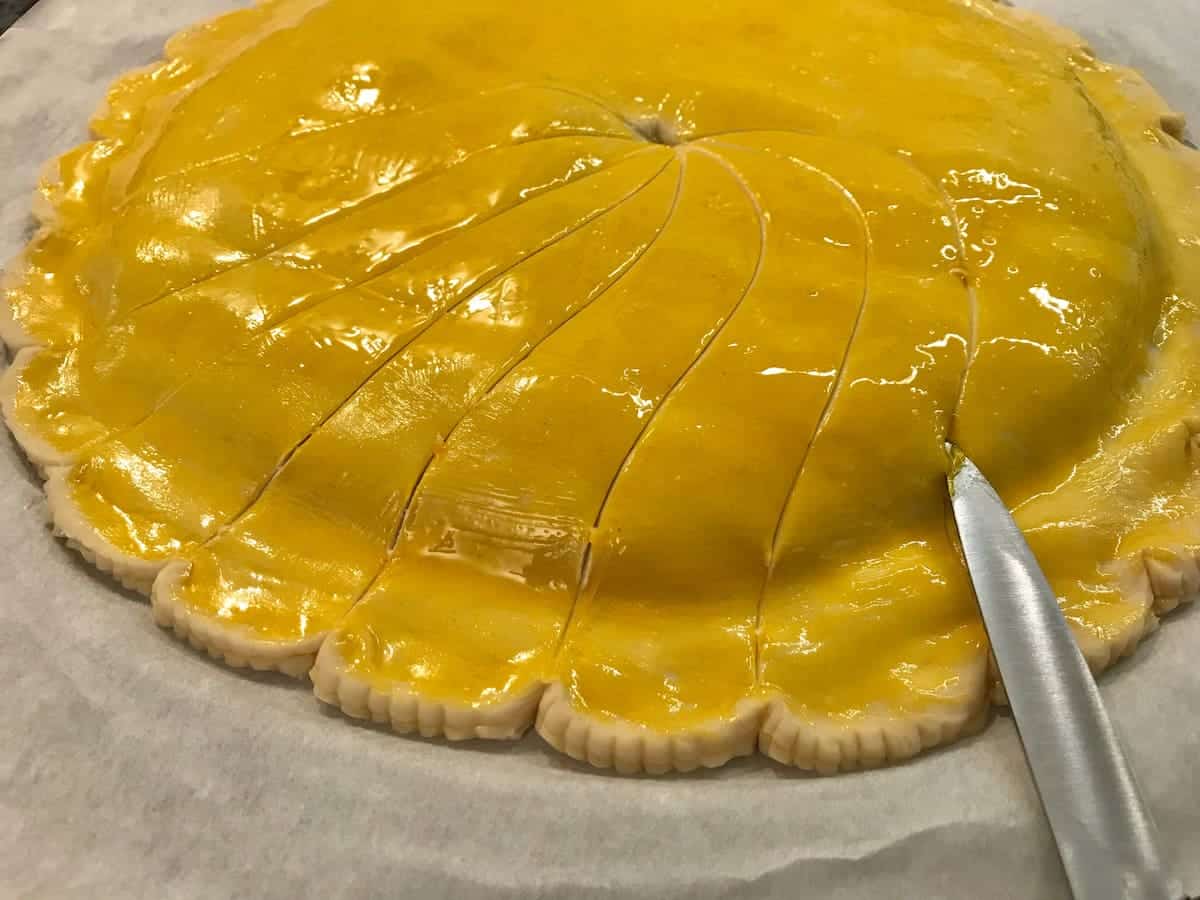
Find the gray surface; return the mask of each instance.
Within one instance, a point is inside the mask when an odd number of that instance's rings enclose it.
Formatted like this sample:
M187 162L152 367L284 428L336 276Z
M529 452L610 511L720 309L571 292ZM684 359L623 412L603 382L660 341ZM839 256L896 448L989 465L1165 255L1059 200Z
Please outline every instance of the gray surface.
M8 439L0 440L0 722L0 896L61 898L324 897L567 897L932 898L1051 900L1067 893L1010 721L998 719L983 736L894 769L828 780L802 777L761 760L741 761L706 777L624 781L578 768L531 739L512 746L447 747L346 724L319 711L310 694L285 682L230 672L183 648L153 625L144 603L94 576L39 525L40 491ZM165 37L182 24L232 4L218 0L44 0L0 41L0 252L16 251L25 234L29 196L40 161L77 143L106 82L126 68L153 59ZM1179 872L1193 892L1200 890L1200 715L1200 676L1194 662L1200 615L1193 609L1175 617L1136 656L1103 680L1103 695L1121 730ZM1194 0L1041 0L1036 5L1091 35L1102 52L1146 70L1178 107L1200 122L1200 40Z

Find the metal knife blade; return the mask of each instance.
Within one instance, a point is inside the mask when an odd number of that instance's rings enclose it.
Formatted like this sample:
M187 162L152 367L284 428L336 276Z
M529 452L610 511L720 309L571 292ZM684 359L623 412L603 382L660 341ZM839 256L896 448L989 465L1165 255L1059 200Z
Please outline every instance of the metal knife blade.
M1095 681L1060 610L1058 600L1008 509L977 467L956 448L951 448L952 466L948 477L954 516L981 613L1023 747L1073 893L1077 900L1180 900L1183 887L1169 877L1160 854L1157 830L1142 800L1117 735L1105 711Z

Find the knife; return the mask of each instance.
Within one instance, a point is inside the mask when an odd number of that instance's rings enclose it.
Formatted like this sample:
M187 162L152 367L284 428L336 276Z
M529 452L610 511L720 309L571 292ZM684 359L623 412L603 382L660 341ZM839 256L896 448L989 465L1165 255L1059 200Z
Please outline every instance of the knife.
M1161 855L1156 827L1138 792L1134 777L1089 669L1062 614L1056 596L1009 511L980 470L955 447L948 445L952 460L948 479L954 516L979 607L1023 748L1075 900L1183 900L1183 886L1169 877Z
M35 4L38 0L0 0L0 36Z

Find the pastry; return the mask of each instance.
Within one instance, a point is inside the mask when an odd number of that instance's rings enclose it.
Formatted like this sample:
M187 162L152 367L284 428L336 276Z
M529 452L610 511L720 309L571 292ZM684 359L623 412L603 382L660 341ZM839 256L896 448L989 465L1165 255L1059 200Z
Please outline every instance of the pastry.
M1072 34L989 0L871 0L853 4L678 2L573 5L464 0L418 7L361 0L268 0L173 37L162 62L118 80L92 124L95 138L49 165L35 205L41 229L6 273L2 336L14 354L1 391L7 425L43 473L54 526L96 566L150 595L156 620L228 664L310 676L318 697L354 715L430 736L516 738L532 725L557 749L598 766L650 773L715 765L758 748L783 763L829 772L905 758L983 724L995 692L982 628L947 513L945 441L961 444L1015 510L1093 667L1103 669L1197 589L1200 157L1182 143L1183 124L1135 73L1102 63Z

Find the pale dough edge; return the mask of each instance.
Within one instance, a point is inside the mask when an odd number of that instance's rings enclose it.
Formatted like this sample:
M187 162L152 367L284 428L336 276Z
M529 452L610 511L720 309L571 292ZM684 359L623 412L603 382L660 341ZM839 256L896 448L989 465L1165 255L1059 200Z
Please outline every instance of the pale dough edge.
M233 46L245 22L255 22L273 7L283 7L290 3L301 5L307 0L251 0L247 5L222 12L186 26L166 39L159 59L125 72L113 79L89 120L90 135L88 139L41 163L31 204L31 215L36 228L24 248L5 264L0 275L0 296L4 296L28 266L28 250L48 235L63 229L64 224L61 206L53 197L54 189L62 182L57 172L60 161L68 155L99 144L107 144L115 148L129 143L129 135L113 129L111 99L120 91L145 80L151 80L180 62L193 57L206 46ZM25 348L38 349L41 345L14 316L8 304L0 301L0 342L13 353ZM167 91L185 93L193 84L188 82Z
M315 696L324 703L337 707L348 716L388 725L399 734L418 733L427 738L437 737L458 741L478 738L516 740L522 736L532 722L543 691L543 685L539 683L511 700L487 706L470 706L441 702L412 692L407 685L397 684L387 691L382 691L348 672L332 641L327 640L321 646L310 674Z
M14 424L11 412L19 372L39 349L5 304L0 304L0 338L17 354L0 381L0 396L5 418L17 442L36 465L45 470L48 506L57 532L88 561L129 588L151 595L156 621L193 645L230 665L282 671L301 677L310 667L316 695L351 716L389 723L396 730L450 738L517 738L533 723L548 743L574 758L626 772L686 770L694 764L715 765L757 749L782 763L827 773L898 761L935 746L949 742L986 723L988 703L974 702L908 718L880 718L853 729L798 718L780 698L744 701L731 723L719 721L696 732L658 733L631 724L597 719L573 708L561 683L541 684L514 701L489 708L457 707L421 697L399 684L386 695L345 671L330 642L318 636L296 644L263 641L200 616L170 598L170 589L188 570L184 560L149 562L120 552L89 527L70 499L65 480L66 459ZM1157 616L1195 598L1200 588L1200 565L1195 557L1183 554L1164 557L1156 550L1142 553L1147 576L1137 590L1145 593L1146 617L1109 642L1081 638L1081 648L1096 673L1133 651L1142 637L1157 628ZM1037 15L1027 14L1018 18L1083 45L1072 33ZM167 57L179 55L191 28L168 45ZM51 214L35 202L35 217L45 227L50 226ZM7 270L21 267L20 256Z
M251 668L258 671L277 671L295 678L303 678L312 666L325 634L319 634L296 642L275 642L248 636L240 629L229 628L210 617L200 615L175 598L177 585L188 575L190 565L184 560L172 559L158 571L149 592L155 622L195 648L234 668Z
M988 719L983 662L972 665L963 699L905 718L874 717L848 727L831 719L800 717L790 711L784 699L748 697L738 703L731 717L718 718L686 730L664 732L613 718L601 718L575 709L562 682L538 683L511 701L488 707L447 703L423 697L402 683L384 691L348 671L330 641L323 645L311 674L316 697L352 717L389 725L399 733L460 740L476 738L518 739L531 725L548 745L577 761L625 775L640 774L658 775L720 767L735 757L751 756L756 750L785 765L826 774L898 762L981 729Z
M538 733L550 746L576 760L600 768L613 768L620 774L661 774L719 767L735 757L747 756L755 752L765 704L757 698L745 698L736 705L732 718L715 718L696 727L670 732L663 732L613 718L600 718L580 711L572 705L566 688L559 680L548 684L538 708L535 726Z
M746 697L730 719L716 719L696 729L664 733L631 723L589 715L574 708L561 682L539 683L517 699L493 706L456 705L421 696L404 683L382 692L348 671L323 633L297 642L267 641L199 614L175 599L177 586L190 570L185 559L154 563L121 553L89 527L68 493L64 467L51 467L45 484L51 518L59 535L97 567L130 588L150 594L156 622L200 650L235 667L278 671L300 678L309 673L317 697L351 716L390 725L396 732L451 739L518 739L532 724L550 746L582 762L628 774L657 774L716 766L757 750L783 764L826 774L898 762L983 728L989 715L988 688L995 703L1006 703L993 671L989 678L982 663L963 673L966 684L956 702L941 704L915 715L863 719L853 725L796 715L783 697ZM1200 595L1200 559L1183 551L1152 549L1113 568L1125 597L1143 606L1146 614L1108 642L1077 633L1082 652L1097 675L1128 654L1158 625L1158 618Z
M61 452L20 424L16 415L17 393L21 373L44 348L36 345L10 346L17 351L6 368L0 375L0 411L10 432L29 460L44 477L48 470L55 467L69 467L73 461L72 456ZM7 304L0 304L0 311L8 312Z
M316 697L353 718L368 719L402 734L412 733L455 741L474 739L518 740L532 725L549 746L581 762L623 774L661 774L721 766L734 757L754 753L764 705L761 701L743 700L732 720L719 719L695 729L666 733L616 720L602 720L576 711L569 702L565 687L559 682L537 682L508 702L485 706L452 703L421 696L402 683L383 691L348 670L331 641L323 644L311 673Z
M694 728L667 733L613 718L600 718L575 709L562 682L538 682L513 700L489 706L448 703L422 695L403 682L383 691L348 669L331 642L323 634L297 642L270 642L200 615L174 599L176 585L187 575L188 563L175 559L161 568L150 592L156 622L200 650L235 667L280 671L296 677L310 676L317 698L352 717L390 726L397 733L449 739L518 739L532 726L549 745L576 760L623 774L683 772L720 766L735 757L752 755L757 749L780 763L825 774L897 762L981 728L986 723L988 707L981 663L963 676L967 682L960 699L910 717L874 717L849 728L843 723L796 716L781 696L744 698L730 718L717 718Z
M31 215L36 226L34 233L23 249L5 265L0 275L0 297L4 297L13 289L19 278L28 268L28 248L53 231L54 211L43 195L41 187L50 177L49 172L58 161L57 157L42 164L37 180L38 185L31 202ZM0 342L8 348L10 353L27 349L36 349L38 345L35 340L15 317L9 303L0 301ZM10 368L15 362L15 357L10 363Z
M982 729L989 717L988 688L992 686L994 702L1005 702L981 661L962 674L966 682L958 700L909 716L875 716L853 725L796 715L782 697L746 698L738 706L732 719L716 719L696 729L664 733L631 723L592 716L573 707L561 682L539 683L514 700L493 706L457 705L422 696L403 683L383 692L348 670L324 634L296 642L270 642L200 615L174 599L176 585L187 575L188 562L176 559L161 565L120 554L90 529L62 491L64 470L53 469L46 483L51 515L58 531L87 559L129 587L151 595L156 622L200 650L235 667L279 671L300 679L309 674L317 697L350 716L389 725L395 732L450 739L518 739L532 724L547 743L574 759L624 774L680 772L719 765L757 750L783 764L828 774L898 762ZM1133 651L1143 636L1157 628L1158 616L1194 599L1200 589L1200 560L1185 553L1155 550L1130 563L1122 587L1126 596L1143 598L1145 616L1111 641L1080 638L1080 648L1097 674Z
M147 594L154 579L164 562L147 561L121 552L91 527L70 495L70 486L67 479L68 467L55 466L45 469L46 479L44 485L50 518L55 534L65 539L66 543L102 572L110 575L126 588Z

